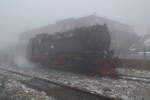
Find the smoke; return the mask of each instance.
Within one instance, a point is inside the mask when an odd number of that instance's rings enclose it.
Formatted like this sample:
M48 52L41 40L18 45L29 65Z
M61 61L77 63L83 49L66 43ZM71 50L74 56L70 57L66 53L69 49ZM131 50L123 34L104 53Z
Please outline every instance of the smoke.
M24 51L22 54L16 54L13 59L14 64L18 67L27 67L25 68L30 67L34 67L35 65L27 59L27 58Z
M25 56L21 55L17 55L17 56L14 60L14 64L18 67L34 67L35 65L28 60Z
M0 62L1 64L13 66L18 67L27 67L25 68L33 67L36 65L34 64L28 60L27 55L26 46L27 48L27 43L24 43L20 41L14 41L16 42L12 42L11 44L8 44L0 50Z

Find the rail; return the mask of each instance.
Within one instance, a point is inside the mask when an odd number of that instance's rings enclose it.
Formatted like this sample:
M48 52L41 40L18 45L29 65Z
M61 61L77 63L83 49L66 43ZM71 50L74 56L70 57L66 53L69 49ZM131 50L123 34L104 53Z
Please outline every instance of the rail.
M98 98L102 100L122 100L121 98L115 99L117 98L107 97L106 97L102 95L98 94L94 92L89 92L89 91L85 89L81 89L76 87L72 87L61 83L55 82L42 78L29 75L19 72L14 71L6 68L0 68L0 70L6 71L7 72L11 74L14 74L19 75L23 77L29 77L32 79L29 81L24 81L20 80L21 82L22 83L34 88L37 89L47 92L50 90L48 86L48 84L52 84L58 86L62 88L64 88L75 91L75 92L79 92L79 93L88 95L89 97L89 95L94 97L97 98ZM38 83L39 81L39 85Z

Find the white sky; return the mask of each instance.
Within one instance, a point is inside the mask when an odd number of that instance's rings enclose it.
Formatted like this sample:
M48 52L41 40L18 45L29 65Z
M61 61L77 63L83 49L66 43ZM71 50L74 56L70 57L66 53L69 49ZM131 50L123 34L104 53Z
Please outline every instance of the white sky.
M149 31L150 33L150 0L0 0L0 42L3 43L10 42L16 39L16 34L34 28L50 24L58 20L71 17L79 17L92 14L95 12L100 16L105 17L123 22L127 23L134 26L137 33L140 34L144 34Z

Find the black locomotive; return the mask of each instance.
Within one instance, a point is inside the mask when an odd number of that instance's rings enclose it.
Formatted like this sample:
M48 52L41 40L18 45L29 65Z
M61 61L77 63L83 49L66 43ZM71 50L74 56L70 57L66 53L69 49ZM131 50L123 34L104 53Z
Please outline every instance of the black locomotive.
M110 46L111 40L110 35L108 31L107 25L96 25L88 27L83 27L68 31L60 33L50 34L42 33L44 34L39 34L33 38L29 40L28 51L28 56L31 61L46 66L57 68L71 68L75 70L89 71L94 72L98 72L98 73L107 75L108 74L114 74L117 72L115 68L116 66L116 61L114 57L113 56L113 51L110 50Z

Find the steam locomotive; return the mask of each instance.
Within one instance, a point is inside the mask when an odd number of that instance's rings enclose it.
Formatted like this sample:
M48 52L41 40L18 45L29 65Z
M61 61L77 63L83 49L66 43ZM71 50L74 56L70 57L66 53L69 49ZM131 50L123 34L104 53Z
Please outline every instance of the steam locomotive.
M85 72L90 72L99 73L103 75L117 74L116 68L117 64L117 61L113 55L113 51L111 50L110 49L111 38L108 30L107 25L93 25L95 26L83 27L79 28L60 33L50 34L45 33L36 35L35 37L30 39L28 46L28 57L32 62L40 64L44 66L47 66L60 69L68 69L79 70Z

